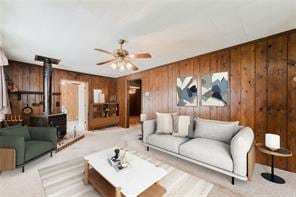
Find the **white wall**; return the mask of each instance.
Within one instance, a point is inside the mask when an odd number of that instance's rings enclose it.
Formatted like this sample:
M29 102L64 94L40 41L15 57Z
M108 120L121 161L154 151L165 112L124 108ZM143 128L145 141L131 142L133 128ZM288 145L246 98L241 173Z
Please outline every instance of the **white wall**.
M85 123L86 119L85 115L86 115L85 111L86 105L86 88L84 83L81 83L78 88L79 96L78 94L79 101L78 106L79 104L79 108L78 113L79 111L78 118L79 119L78 128L76 129L83 130L85 129Z

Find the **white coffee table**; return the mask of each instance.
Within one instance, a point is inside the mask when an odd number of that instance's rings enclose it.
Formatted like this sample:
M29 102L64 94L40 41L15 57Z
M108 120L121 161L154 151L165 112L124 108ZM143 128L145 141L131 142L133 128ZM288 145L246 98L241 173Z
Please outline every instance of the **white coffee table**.
M161 168L157 167L150 163L128 152L126 154L126 159L128 163L128 167L120 171L116 171L108 162L107 158L111 158L114 154L114 150L116 147L109 149L91 154L84 157L84 183L86 184L90 183L104 196L114 196L119 197L123 195L127 197L144 196L162 196L167 190L157 183L158 181L165 176L167 172Z

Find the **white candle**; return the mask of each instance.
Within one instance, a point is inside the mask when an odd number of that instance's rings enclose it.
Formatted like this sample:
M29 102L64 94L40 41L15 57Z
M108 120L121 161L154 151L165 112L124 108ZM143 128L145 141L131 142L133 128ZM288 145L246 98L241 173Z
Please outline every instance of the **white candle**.
M274 151L275 150L280 149L280 137L279 135L267 133L266 135L265 133L265 146L269 148Z

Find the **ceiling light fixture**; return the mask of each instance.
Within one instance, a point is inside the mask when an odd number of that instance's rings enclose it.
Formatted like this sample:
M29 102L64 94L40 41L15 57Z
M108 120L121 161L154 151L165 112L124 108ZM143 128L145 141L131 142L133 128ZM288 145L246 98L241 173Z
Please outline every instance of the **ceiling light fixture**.
M131 59L138 58L142 58L140 59L147 58L151 58L151 55L148 53L128 54L130 53L127 50L123 49L123 44L127 42L126 40L121 39L118 41L119 47L119 49L116 49L112 52L102 49L94 49L96 50L112 56L112 59L107 60L99 63L97 63L97 65L101 65L109 63L113 63L110 66L113 70L118 69L122 72L126 70L134 71L138 70L138 68L132 61L131 63Z

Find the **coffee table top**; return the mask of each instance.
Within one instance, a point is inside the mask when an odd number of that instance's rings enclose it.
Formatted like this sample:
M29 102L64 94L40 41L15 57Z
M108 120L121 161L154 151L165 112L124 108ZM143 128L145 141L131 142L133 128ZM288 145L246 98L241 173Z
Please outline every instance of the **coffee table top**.
M115 187L119 187L122 193L126 196L136 196L143 192L166 175L167 173L163 168L157 167L150 163L128 152L126 154L126 159L128 163L128 167L120 171L116 171L109 163L107 159L112 157L114 154L114 150L116 147L108 149L85 156L83 160L88 160L88 163L101 175L111 184Z

